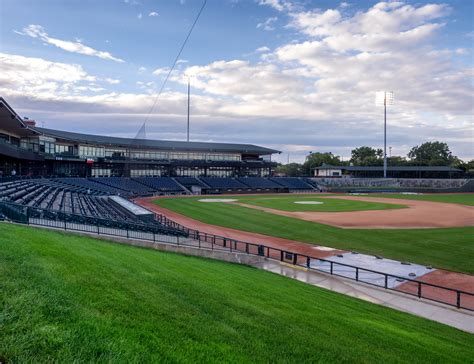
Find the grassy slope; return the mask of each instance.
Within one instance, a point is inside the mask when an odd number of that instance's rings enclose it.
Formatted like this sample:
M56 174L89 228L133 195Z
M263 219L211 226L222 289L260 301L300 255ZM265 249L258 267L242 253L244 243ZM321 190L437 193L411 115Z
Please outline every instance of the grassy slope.
M355 201L339 199L329 199L319 195L283 195L268 195L242 196L232 197L243 203L270 208L287 211L322 211L331 212L354 211L372 210L395 209L403 208L406 206L399 204L394 204L359 201ZM315 201L324 202L320 205L313 205L295 204L294 201Z
M398 199L402 199L419 200L439 202L450 203L454 203L467 205L474 206L474 193L461 193L457 194L431 194L415 195L393 194L371 194L363 197L382 197Z
M405 362L430 363L467 363L474 357L473 336L446 326L317 288L273 274L244 266L101 242L90 238L70 236L61 233L0 224L0 356L14 362L214 362L400 363Z
M461 272L474 273L474 243L473 238L474 228L424 229L342 229L292 218L267 213L253 209L239 206L219 203L205 204L187 198L178 198L174 199L160 199L155 202L161 206L206 223L295 240L342 249L353 250L400 260L405 260Z

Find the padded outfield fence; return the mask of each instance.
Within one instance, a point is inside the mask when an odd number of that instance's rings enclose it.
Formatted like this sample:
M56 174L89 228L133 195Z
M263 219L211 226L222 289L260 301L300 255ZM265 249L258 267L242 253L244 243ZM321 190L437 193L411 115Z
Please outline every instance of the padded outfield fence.
M141 240L159 243L166 243L205 249L242 253L266 258L305 268L306 269L341 277L377 287L395 291L459 308L474 311L474 293L464 291L364 268L284 250L265 245L246 242L190 229L173 221L162 215L155 214L156 225L150 224L134 224L88 217L19 205L6 202L0 202L0 212L10 220L19 223L71 231L83 232L107 236ZM392 285L395 280L398 284Z

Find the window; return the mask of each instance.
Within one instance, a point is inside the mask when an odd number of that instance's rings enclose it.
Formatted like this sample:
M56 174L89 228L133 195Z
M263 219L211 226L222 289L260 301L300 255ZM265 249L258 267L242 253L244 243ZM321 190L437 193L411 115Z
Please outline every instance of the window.
M108 157L122 158L126 156L126 150L122 149L114 149L106 148L105 151L105 156Z
M84 158L89 157L104 157L105 153L104 152L104 148L102 147L97 147L84 145L80 145L79 148L79 156Z
M161 170L157 169L131 169L130 172L130 176L133 177L160 177L161 175Z
M56 144L55 151L56 154L61 155L73 155L73 146L71 145L66 145Z
M51 142L43 141L41 140L39 143L39 150L41 153L50 154L54 154L55 152L55 144Z

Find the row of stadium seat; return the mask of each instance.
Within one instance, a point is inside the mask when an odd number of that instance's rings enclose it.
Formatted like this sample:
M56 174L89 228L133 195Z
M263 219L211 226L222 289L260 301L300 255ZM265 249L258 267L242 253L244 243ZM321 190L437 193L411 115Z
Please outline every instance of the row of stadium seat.
M111 177L88 178L88 183L106 186L115 190L110 192L114 194L126 195L128 193L134 195L150 195L158 193L165 193L180 194L188 192L192 186L197 186L203 189L226 190L271 189L278 190L288 189L289 190L314 190L314 186L301 178L287 177L276 177L272 178L256 177L243 177L239 178L227 177L178 177L174 178L170 177L143 177L133 178Z
M284 190L295 191L314 190L315 186L310 181L302 178L282 177L265 178L261 177L242 177L238 178L228 177L178 177L174 178L168 177L145 177L133 178L111 177L100 177L98 178L70 178L36 179L18 180L0 184L0 198L4 195L18 194L13 196L15 200L24 196L28 201L33 200L33 205L37 205L36 202L52 192L54 188L91 195L120 195L127 198L135 196L144 196L158 194L188 194L193 186L216 191L269 190L280 191ZM43 192L44 196L37 196L36 193L26 196L32 186L42 186L38 193Z

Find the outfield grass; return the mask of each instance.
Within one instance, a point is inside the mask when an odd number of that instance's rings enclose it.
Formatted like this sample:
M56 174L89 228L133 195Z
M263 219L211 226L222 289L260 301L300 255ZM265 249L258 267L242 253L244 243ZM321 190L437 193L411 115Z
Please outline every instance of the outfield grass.
M257 210L236 205L221 203L202 203L193 198L167 198L154 201L159 205L184 215L206 223L252 232L347 250L354 250L369 254L379 255L398 260L404 260L426 265L431 265L440 268L474 274L474 227L431 229L343 229L330 226L272 214Z
M342 199L326 198L322 195L283 195L265 195L243 196L233 196L232 199L237 199L239 203L242 203L285 211L309 211L332 212L355 211L373 210L394 209L404 208L405 206L401 204L396 204L346 200ZM321 204L311 205L294 203L300 201L315 201L323 203Z
M1 223L0 228L0 357L2 362L169 362L328 363L468 363L474 358L473 336L447 326L311 286L270 273L239 265L103 242L89 238Z
M417 195L395 194L375 194L371 193L366 196L362 197L382 197L398 199L418 200L427 201L441 202L446 203L453 203L474 206L474 193L467 193L445 194L425 194Z

